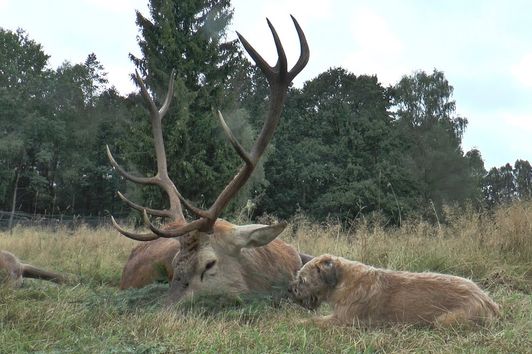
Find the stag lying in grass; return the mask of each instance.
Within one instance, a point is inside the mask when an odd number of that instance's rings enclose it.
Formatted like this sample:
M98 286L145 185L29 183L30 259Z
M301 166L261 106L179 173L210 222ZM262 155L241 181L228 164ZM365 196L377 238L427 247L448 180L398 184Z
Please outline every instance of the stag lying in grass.
M199 209L183 198L168 175L161 123L163 117L168 110L173 95L174 73L170 75L169 88L162 107L158 109L137 72L136 76L144 99L148 102L157 163L157 172L155 176L146 178L131 175L118 165L107 146L108 157L114 168L127 179L136 183L160 186L169 197L169 209L157 210L140 206L119 193L120 198L133 208L142 212L150 233L140 234L126 231L112 219L114 227L122 234L133 239L146 242L133 250L122 274L121 288L141 287L157 280L163 270L170 279L170 299L175 301L199 294L221 294L270 293L276 289L286 289L286 285L309 257L298 253L294 247L276 238L284 230L286 222L268 226L258 224L238 226L218 218L224 208L249 178L269 143L279 122L288 88L293 79L307 64L309 57L309 48L304 34L296 20L292 17L300 42L300 58L292 69L288 71L286 55L274 27L268 22L278 53L278 63L272 68L243 37L237 33L243 46L268 80L270 91L269 109L261 131L249 152L244 149L233 135L219 111L218 118L231 144L245 163L208 210ZM171 218L171 222L162 229L157 228L149 219L149 215ZM187 222L182 211L182 203L198 218Z
M1 250L0 253L0 285L5 285L17 288L23 285L23 278L31 278L47 280L57 283L65 283L67 278L63 275L38 268L29 264L21 263L17 257L10 252Z

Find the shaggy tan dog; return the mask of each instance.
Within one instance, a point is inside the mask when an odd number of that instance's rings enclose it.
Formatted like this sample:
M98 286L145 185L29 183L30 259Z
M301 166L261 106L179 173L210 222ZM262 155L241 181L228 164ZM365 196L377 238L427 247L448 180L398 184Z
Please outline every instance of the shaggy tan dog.
M379 269L357 262L325 254L315 258L299 270L296 280L290 285L289 290L296 302L309 309L316 309L322 301L329 303L333 308L332 315L317 318L313 321L325 324L331 323L353 325L380 325L390 323L426 324L438 326L445 326L459 323L482 322L491 320L499 315L499 306L472 281L460 277L435 273L414 273Z

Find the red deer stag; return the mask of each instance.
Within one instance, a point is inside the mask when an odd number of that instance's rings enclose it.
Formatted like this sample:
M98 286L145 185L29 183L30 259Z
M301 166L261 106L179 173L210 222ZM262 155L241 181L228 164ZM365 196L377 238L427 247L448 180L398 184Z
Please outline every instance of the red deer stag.
M122 274L121 288L142 287L159 279L163 267L170 281L170 300L179 300L195 294L213 294L270 293L277 289L283 290L309 256L298 253L294 247L276 238L286 227L285 222L269 226L257 224L238 226L217 218L224 208L249 178L271 139L279 121L289 85L295 77L307 64L309 57L309 48L303 32L296 20L292 17L300 42L300 57L292 69L288 70L285 52L276 31L268 19L268 25L272 33L278 55L277 64L272 68L247 41L237 32L238 37L248 53L266 77L270 87L269 109L261 132L248 153L233 135L219 111L218 116L222 127L234 149L244 162L243 166L220 194L208 210L199 209L183 198L168 175L161 121L168 109L173 95L174 71L170 76L169 88L162 107L158 110L141 77L136 73L143 97L148 103L155 145L157 172L155 176L146 178L131 175L118 165L107 146L108 157L113 167L125 178L136 183L157 185L165 191L169 199L169 208L164 210L145 208L129 200L122 193L118 194L129 206L142 212L150 233L140 234L126 231L112 218L113 225L122 234L138 241L150 241L136 247L131 254ZM151 223L148 214L159 217L169 217L172 221L161 230ZM188 223L183 215L181 202L198 218Z
M23 278L31 278L47 280L58 283L62 283L66 282L67 278L60 274L44 270L33 266L29 264L25 264L19 261L17 257L8 251L0 251L0 285L5 285L17 288L22 286Z

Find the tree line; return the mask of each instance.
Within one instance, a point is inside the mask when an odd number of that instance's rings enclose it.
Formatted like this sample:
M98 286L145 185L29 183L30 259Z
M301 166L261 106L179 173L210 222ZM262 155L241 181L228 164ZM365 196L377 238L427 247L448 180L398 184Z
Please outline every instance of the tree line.
M270 214L287 219L301 212L316 220L334 218L344 221L374 213L382 214L393 225L411 216L438 217L444 205L451 204L490 208L498 204L532 197L532 166L525 159L486 172L480 150L463 151L461 144L468 119L457 114L452 87L440 70L405 75L395 86L384 87L376 76L356 75L342 68L332 68L305 83L302 88L290 88L280 125L267 154L252 179L228 209L226 217L244 211L253 216ZM115 196L120 189L131 199L146 206L163 207L167 201L157 188L135 186L125 181L110 168L104 146L109 146L121 164L138 175L149 175L156 170L148 113L143 100L136 91L124 97L107 81L105 69L92 52L83 63L64 63L56 69L50 68L43 47L22 30L11 31L0 28L0 210L10 210L36 214L98 216L110 214L127 216L131 211ZM243 146L249 146L261 127L269 92L265 79L245 58L237 42L226 40L226 31L233 14L229 0L165 1L150 0L150 17L137 12L136 21L141 33L138 40L142 55L130 57L158 102L163 101L170 71L177 70L173 103L163 123L169 173L182 194L199 206L209 205L237 171L241 161L225 138L213 113L220 109Z

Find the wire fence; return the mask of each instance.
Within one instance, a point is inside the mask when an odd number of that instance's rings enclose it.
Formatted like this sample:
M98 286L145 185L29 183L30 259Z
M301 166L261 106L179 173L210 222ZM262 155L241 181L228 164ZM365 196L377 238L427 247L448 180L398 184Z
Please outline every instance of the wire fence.
M78 215L56 214L49 214L45 215L39 214L33 214L22 212L15 212L13 216L13 227L17 225L29 227L49 227L53 228L62 227L70 228L74 229L82 225L95 228L106 225L110 225L110 216L86 216ZM4 231L9 229L9 220L11 216L11 212L0 210L0 231ZM127 214L122 217L114 217L118 220L122 219L123 220L127 219Z

